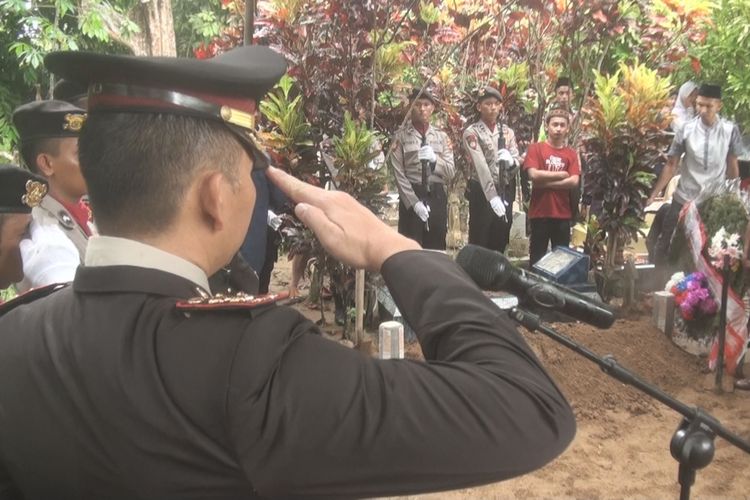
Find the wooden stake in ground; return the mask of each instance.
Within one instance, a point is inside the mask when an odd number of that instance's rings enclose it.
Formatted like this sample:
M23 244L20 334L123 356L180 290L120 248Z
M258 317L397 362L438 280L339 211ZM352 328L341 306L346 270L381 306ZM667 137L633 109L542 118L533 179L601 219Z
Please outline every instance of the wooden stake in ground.
M356 309L354 338L352 339L355 345L359 345L364 337L363 321L364 315L364 300L365 278L365 272L362 268L356 271L355 278L355 309Z

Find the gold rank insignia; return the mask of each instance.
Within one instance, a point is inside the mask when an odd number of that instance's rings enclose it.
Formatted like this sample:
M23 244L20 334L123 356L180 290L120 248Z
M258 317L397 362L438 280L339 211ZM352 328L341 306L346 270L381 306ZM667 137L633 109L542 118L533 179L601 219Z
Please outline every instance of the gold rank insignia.
M48 189L47 185L41 182L32 180L28 180L25 186L26 190L26 194L23 195L21 199L22 203L31 208L38 206L47 193Z
M289 293L285 291L279 293L262 295L256 296L241 292L232 295L218 294L211 296L201 296L182 301L176 302L176 309L183 311L198 311L231 310L242 309L249 310L261 306L271 304L288 297Z
M64 120L63 129L68 130L74 132L79 132L81 129L86 119L86 114L73 113L69 113L64 116Z
M221 117L225 122L230 123L249 130L253 130L255 126L255 119L253 115L227 106L222 106L220 112Z

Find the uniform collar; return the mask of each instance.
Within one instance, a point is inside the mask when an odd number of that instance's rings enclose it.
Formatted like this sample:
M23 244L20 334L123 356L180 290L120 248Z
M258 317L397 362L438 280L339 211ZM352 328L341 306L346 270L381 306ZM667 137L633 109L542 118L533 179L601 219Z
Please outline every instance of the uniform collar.
M171 273L148 268L125 265L110 265L90 267L78 266L72 287L75 293L143 293L185 299L204 296L203 289L187 279Z
M204 271L196 265L182 258L149 245L130 239L106 236L95 236L89 239L86 254L85 267L124 266L130 266L156 270L175 275L191 282L200 287L206 292L210 290L208 279Z

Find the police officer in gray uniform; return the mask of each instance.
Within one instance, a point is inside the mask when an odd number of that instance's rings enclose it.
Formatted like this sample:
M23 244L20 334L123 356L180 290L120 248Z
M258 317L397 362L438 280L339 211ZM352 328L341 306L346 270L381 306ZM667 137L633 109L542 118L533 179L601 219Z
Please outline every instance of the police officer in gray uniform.
M481 118L466 128L463 134L463 148L472 167L467 189L470 208L469 231L469 243L478 245L500 252L504 252L509 241L510 231L512 223L512 206L515 199L516 184L515 180L520 164L519 153L514 132L510 127L497 121L502 109L502 96L499 91L491 87L485 87L478 96L476 107Z
M47 182L41 177L14 165L2 164L0 168L0 289L5 289L12 283L20 281L23 276L22 261L19 246L22 240L26 236L31 217L32 208L39 205L47 192Z
M268 167L253 134L256 103L287 69L282 57L264 46L239 47L206 61L56 52L45 59L52 71L90 84L89 115L80 138L80 156L100 234L90 239L85 262L70 286L25 305L0 310L0 497L27 499L240 499L264 497L374 497L449 489L502 480L538 468L562 452L575 433L572 409L511 322L446 254L421 250L416 242L397 233L346 193L321 190L270 167L266 175L296 203L295 214L314 231L329 253L350 266L381 272L401 311L419 336L426 361L376 359L324 338L315 325L294 309L269 304L273 297L210 297L206 278L231 259L243 241L256 198L251 172Z
M81 173L78 158L78 134L85 120L85 111L63 101L45 101L36 101L20 106L14 111L13 120L19 133L21 155L28 169L46 178L49 183L49 195L33 210L29 241L23 245L25 280L18 287L23 291L57 282L72 281L77 266L84 260L88 238L94 232L89 209L80 202L87 191L86 184Z
M400 233L418 242L425 248L442 250L446 249L447 219L447 196L444 183L451 179L455 172L452 144L446 133L432 126L430 120L435 109L436 99L432 93L426 89L420 95L418 89L411 93L413 104L410 120L391 138L394 143L390 160L396 178L399 195L399 216L398 229Z

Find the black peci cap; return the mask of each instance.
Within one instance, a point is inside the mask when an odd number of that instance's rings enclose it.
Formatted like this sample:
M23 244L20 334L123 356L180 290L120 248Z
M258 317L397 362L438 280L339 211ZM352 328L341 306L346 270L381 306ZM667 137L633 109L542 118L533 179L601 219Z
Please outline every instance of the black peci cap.
M502 102L503 98L502 95L495 87L487 86L480 90L477 97L477 102L481 102L488 98L495 98Z
M213 58L204 60L167 57L143 57L82 52L54 52L45 57L45 63L50 71L62 77L89 86L88 111L92 113L106 112L175 114L217 121L225 124L254 154L254 169L267 167L268 160L254 135L257 102L271 89L286 71L286 62L281 55L265 46L244 46L235 48Z
M7 164L0 164L0 214L15 213L30 213L32 208L40 204L48 189L47 181L42 177L16 166Z
M718 85L712 84L708 84L704 83L699 87L698 94L700 96L711 98L722 99L722 88Z
M19 134L21 144L27 144L36 140L48 138L77 137L82 127L86 117L85 111L65 101L49 100L45 101L34 101L20 106L13 111L13 122Z

